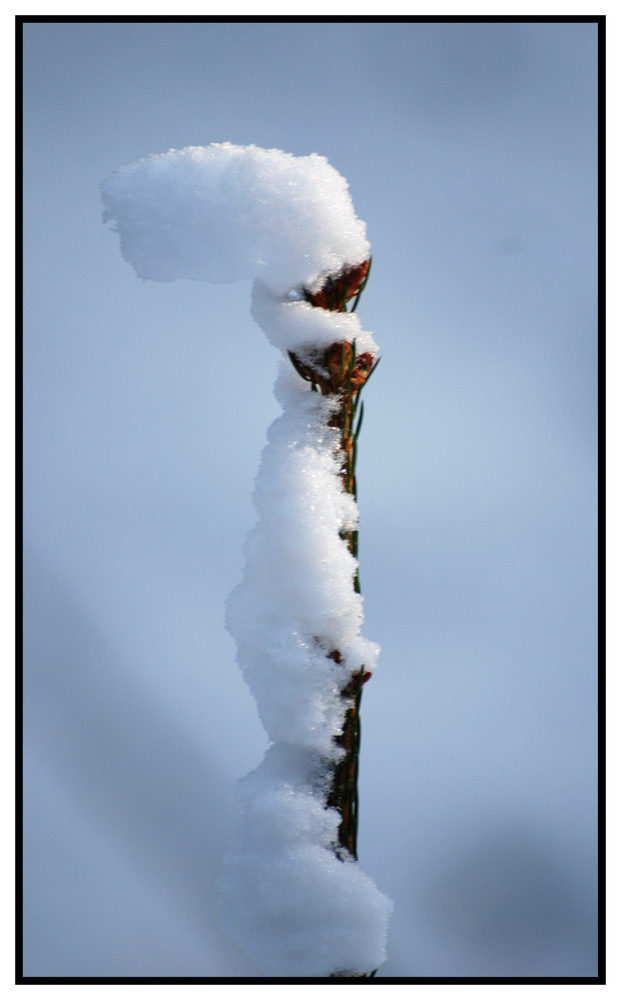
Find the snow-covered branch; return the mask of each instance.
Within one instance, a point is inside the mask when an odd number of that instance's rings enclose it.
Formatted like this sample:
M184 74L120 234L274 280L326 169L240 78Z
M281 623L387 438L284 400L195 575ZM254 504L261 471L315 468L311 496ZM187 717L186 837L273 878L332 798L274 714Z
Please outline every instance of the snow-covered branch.
M180 277L216 282L253 278L252 315L282 355L275 393L283 411L270 428L253 496L259 518L246 543L244 578L228 600L227 626L237 643L239 665L253 694L271 745L261 765L240 783L241 816L219 883L224 928L270 975L281 977L369 976L385 959L386 928L391 904L360 867L356 857L358 722L361 689L377 663L378 647L361 636L363 613L357 566L358 513L355 496L355 454L361 415L360 393L376 363L377 344L346 304L356 300L368 275L370 252L364 225L355 214L344 178L321 156L295 157L280 151L225 143L153 156L119 170L102 186L106 218L115 220L124 257L142 278L169 281Z

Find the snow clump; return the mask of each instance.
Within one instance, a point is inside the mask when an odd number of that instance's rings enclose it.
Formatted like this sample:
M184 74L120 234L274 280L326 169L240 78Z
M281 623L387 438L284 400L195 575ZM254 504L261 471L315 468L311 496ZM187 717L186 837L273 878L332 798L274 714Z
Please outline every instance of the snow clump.
M254 502L260 518L246 542L244 578L228 599L227 627L237 644L239 665L257 703L259 714L271 744L260 767L240 782L241 816L219 880L222 928L269 974L276 977L324 977L348 971L359 974L378 968L386 959L387 926L392 904L353 858L337 851L339 812L325 806L332 766L342 752L334 741L344 722L342 691L355 670L373 671L380 647L362 637L363 599L351 585L357 564L342 535L358 523L357 503L342 489L338 457L338 432L327 425L335 399L312 391L287 362L282 362L275 391L284 411L270 427L255 487ZM328 655L338 648L341 663Z
M322 275L338 272L344 264L358 264L370 256L365 224L355 215L346 180L320 154L297 157L279 150L224 143L184 148L150 156L116 170L100 187L105 207L104 221L113 220L120 235L122 254L140 278L166 282L181 278L222 284L242 279L259 279L280 297L302 285L311 290L321 284Z

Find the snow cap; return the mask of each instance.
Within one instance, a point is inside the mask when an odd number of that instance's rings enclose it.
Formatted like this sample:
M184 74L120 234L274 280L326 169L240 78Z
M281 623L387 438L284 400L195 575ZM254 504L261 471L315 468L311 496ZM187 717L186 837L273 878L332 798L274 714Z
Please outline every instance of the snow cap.
M318 289L325 275L339 272L346 265L359 264L370 256L365 224L356 216L345 178L321 155L295 156L276 149L263 149L254 145L240 146L225 142L155 154L117 170L101 185L105 221L113 220L120 235L122 255L141 278L168 282L180 278L223 284L241 279L259 279L275 294L282 297L295 288Z

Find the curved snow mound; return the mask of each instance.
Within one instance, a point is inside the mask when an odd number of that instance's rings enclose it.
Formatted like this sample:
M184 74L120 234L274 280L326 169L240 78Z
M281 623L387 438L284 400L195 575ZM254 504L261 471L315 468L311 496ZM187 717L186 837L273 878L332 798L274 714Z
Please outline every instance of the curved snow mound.
M336 810L325 808L321 791L314 788L314 758L300 748L283 745L270 747L262 764L239 784L239 793L243 813L218 881L221 898L220 920L225 932L273 977L324 978L339 974L359 975L377 968L386 960L387 924L393 905L353 859L341 860L334 853L339 816Z
M346 179L321 155L296 156L276 149L263 149L254 145L240 146L225 142L155 154L115 171L100 187L105 207L104 221L113 220L120 236L122 255L141 278L168 282L180 278L217 283L231 282L241 279L260 279L275 293L282 296L295 287L318 288L324 275L337 272L346 264L358 264L370 256L365 225L355 214Z

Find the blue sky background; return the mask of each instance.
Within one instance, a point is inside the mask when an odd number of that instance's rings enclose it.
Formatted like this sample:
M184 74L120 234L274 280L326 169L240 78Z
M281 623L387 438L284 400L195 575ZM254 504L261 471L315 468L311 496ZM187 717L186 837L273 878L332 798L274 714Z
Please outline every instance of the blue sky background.
M373 274L358 311L382 347L383 361L368 389L358 474L361 514L361 574L368 637L382 644L380 666L363 698L360 855L363 866L396 902L383 976L590 976L596 973L596 182L597 32L595 24L127 23L25 24L25 764L25 975L258 977L262 974L218 931L213 884L235 823L234 782L261 761L266 741L223 624L224 601L241 576L243 539L255 520L250 496L268 426L279 410L272 394L278 355L249 316L250 284L141 283L120 256L117 237L102 225L98 185L114 168L154 152L227 140L326 156L345 177L374 249Z

